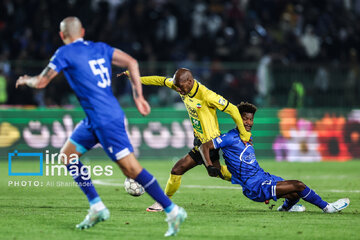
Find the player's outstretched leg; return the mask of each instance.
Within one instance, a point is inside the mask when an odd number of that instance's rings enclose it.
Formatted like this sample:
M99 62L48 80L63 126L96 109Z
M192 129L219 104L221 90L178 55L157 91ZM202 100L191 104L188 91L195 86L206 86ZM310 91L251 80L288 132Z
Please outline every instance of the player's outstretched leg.
M317 206L325 212L328 213L334 213L346 208L349 205L350 201L348 198L340 199L333 203L328 203L321 198L315 191L311 189L302 182L297 180L288 180L286 181L281 181L277 182L276 188L276 192L278 197L285 197L290 196L294 193L297 193L298 196L304 200L312 204Z
M61 151L62 155L62 162L66 165L67 169L74 180L86 196L89 202L90 206L88 213L85 218L81 223L76 225L76 228L80 229L84 229L89 228L100 222L107 220L110 216L110 213L101 200L91 180L86 168L85 168L80 160L73 162L68 162L69 158L71 154L76 154L79 158L86 150L75 142L69 139L65 144Z
M143 169L132 153L117 161L118 164L122 170L125 175L133 179L143 186L146 192L157 202L162 206L167 216L166 220L168 223L168 230L165 234L165 236L172 236L176 235L180 228L181 223L185 220L187 216L186 211L182 208L173 203L169 198L163 191L155 178L145 169Z

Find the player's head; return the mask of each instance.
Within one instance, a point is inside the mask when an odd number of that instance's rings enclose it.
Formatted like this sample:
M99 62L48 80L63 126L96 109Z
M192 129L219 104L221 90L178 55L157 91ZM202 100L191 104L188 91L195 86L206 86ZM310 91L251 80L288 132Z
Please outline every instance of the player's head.
M183 95L184 95L188 94L191 90L194 84L194 79L192 74L190 70L185 68L179 68L175 73L173 77L173 80L174 84L177 88L177 92L178 92Z
M64 44L68 44L71 43L77 39L80 38L84 37L85 33L85 31L80 20L76 17L66 17L60 24L60 30L59 34Z
M241 115L244 125L245 129L249 132L250 132L254 123L254 115L257 110L257 107L254 105L250 103L246 102L241 102L241 103L237 105L239 111Z

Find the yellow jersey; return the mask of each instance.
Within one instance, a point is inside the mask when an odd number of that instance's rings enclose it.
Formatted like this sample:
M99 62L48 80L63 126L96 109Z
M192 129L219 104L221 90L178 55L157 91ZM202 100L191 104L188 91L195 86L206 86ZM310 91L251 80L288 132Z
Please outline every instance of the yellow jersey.
M248 142L252 133L247 132L245 128L240 114L237 107L221 96L210 90L194 79L194 85L190 92L186 95L179 94L186 107L191 122L193 127L195 137L196 137L203 143L204 143L219 136L220 132L216 110L218 109L230 115L236 124L240 132L241 139ZM141 77L141 84L148 85L165 86L170 88L176 90L173 79L160 76L147 76L145 77Z

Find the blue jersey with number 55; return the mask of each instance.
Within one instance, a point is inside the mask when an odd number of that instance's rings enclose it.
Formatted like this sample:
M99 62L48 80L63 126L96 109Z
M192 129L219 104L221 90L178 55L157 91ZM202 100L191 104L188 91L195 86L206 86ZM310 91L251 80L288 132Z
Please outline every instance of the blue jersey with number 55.
M58 72L63 71L71 87L74 91L87 116L88 123L94 127L104 125L108 122L118 118L123 117L123 112L117 100L112 92L111 83L111 66L114 49L105 43L99 42L84 41L83 39L78 39L77 41L59 48L51 59L48 66Z

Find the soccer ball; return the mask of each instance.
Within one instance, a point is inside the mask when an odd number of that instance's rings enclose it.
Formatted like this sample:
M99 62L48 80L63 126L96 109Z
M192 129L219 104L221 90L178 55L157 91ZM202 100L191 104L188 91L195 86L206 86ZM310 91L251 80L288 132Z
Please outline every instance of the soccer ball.
M145 190L142 185L141 185L137 182L134 180L130 178L126 178L124 182L124 187L127 193L128 193L133 196L140 196L145 193Z

